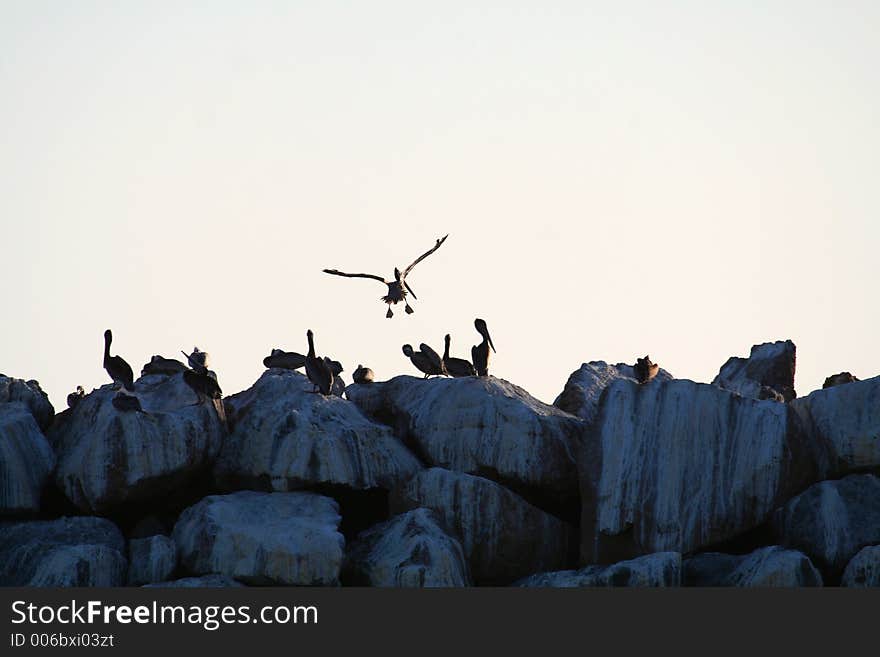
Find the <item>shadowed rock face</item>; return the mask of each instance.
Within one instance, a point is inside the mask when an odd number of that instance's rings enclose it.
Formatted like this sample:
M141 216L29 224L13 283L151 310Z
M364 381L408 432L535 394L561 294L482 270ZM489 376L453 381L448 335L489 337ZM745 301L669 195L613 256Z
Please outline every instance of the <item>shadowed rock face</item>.
M855 471L880 467L880 376L869 379L816 391L805 397L795 400L791 405L798 415L803 425L807 427L813 440L830 450L830 470L824 475L829 477L840 476Z
M530 587L549 587L560 588L583 587L676 587L681 585L681 555L676 552L661 552L607 566L592 565L579 570L569 570L535 574L516 582L515 586Z
M337 530L340 520L337 503L328 497L306 492L280 493L263 493L245 491L227 495L207 497L182 513L173 531L181 565L187 573L194 575L221 574L243 582L261 585L337 585L344 552L344 538Z
M57 455L56 482L73 504L85 511L107 513L129 503L147 501L174 492L204 472L220 448L226 428L211 403L194 405L198 398L178 374L173 376L149 375L138 380L134 386L143 411L118 411L111 401L116 392L108 385L91 392L52 426L49 436Z
M177 549L173 539L163 535L155 535L144 538L137 538L129 540L129 557L128 586L134 586L164 581L173 575L177 566Z
M461 587L470 585L469 570L465 556L459 541L445 533L433 512L423 507L397 516L360 534L349 549L346 560L347 578L351 584L387 587Z
M44 586L48 587L91 586L124 586L126 579L125 541L121 533L113 523L103 518L87 517L71 517L48 521L37 521L0 524L0 586Z
M571 374L563 390L554 402L555 406L568 413L576 415L589 424L595 420L602 392L614 381L620 379L626 379L637 382L633 366L622 363L612 365L602 361L593 361L582 364L580 368ZM656 376L648 385L674 379L671 374L661 368Z
M659 551L676 551L685 553L729 538L760 525L789 494L816 480L815 453L790 418L789 407L774 402L750 400L712 386L680 379L641 386L626 380L616 380L605 390L595 424L585 434L581 452L582 533L581 554L582 564L607 563Z
M423 467L386 426L370 421L354 404L337 396L326 397L309 392L314 388L304 375L290 370L272 369L265 372L251 388L227 399L227 404L234 408L234 429L225 444L214 469L219 484L228 488L242 486L270 491L284 491L324 485L337 485L359 490L377 488L389 489L406 480Z
M805 552L827 576L826 580L835 581L853 557L864 547L880 543L880 479L873 474L850 475L842 479L817 483L792 499L774 514L773 526L781 544Z
M212 574L199 577L190 577L144 585L144 588L214 588L237 587L243 587L244 585L231 578L217 574Z
M418 474L392 497L392 511L399 512L420 507L432 508L445 530L459 539L470 566L472 576L479 583L507 583L534 572L564 568L570 564L572 529L569 525L530 504L509 490L488 479L432 467Z
M794 380L796 361L796 347L791 340L753 345L749 358L731 357L722 367L712 384L750 398L761 399L763 386L769 387L781 395L786 403L797 397L794 387Z
M863 548L857 553L848 564L841 579L841 586L850 587L880 587L880 544Z
M0 516L20 515L39 511L42 492L49 480L55 464L55 457L47 440L41 431L29 407L23 402L0 403Z
M399 376L386 382L348 386L346 395L372 417L391 423L399 436L430 465L482 476L501 482L531 498L545 498L564 503L577 499L577 477L573 445L582 428L579 420L535 399L522 389L506 381L492 377L469 377L427 380L409 376Z
M38 382L34 380L27 381L0 375L0 406L7 403L20 402L27 407L39 426L41 431L46 431L52 423L54 416L54 410L46 394L40 387Z
M686 586L733 587L813 587L822 586L822 577L806 555L796 550L788 550L778 546L769 546L755 551L747 555L733 555L717 553L704 553L684 561L684 582Z

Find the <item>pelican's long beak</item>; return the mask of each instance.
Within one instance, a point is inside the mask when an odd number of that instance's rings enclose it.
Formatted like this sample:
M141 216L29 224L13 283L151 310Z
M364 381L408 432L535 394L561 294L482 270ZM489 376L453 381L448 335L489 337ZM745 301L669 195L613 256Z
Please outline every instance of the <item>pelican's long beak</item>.
M493 352L497 353L491 338L487 329L486 333L486 337L491 348L492 348Z
M403 283L406 288L416 301L417 299L418 301L417 297L412 289L406 281L404 279Z

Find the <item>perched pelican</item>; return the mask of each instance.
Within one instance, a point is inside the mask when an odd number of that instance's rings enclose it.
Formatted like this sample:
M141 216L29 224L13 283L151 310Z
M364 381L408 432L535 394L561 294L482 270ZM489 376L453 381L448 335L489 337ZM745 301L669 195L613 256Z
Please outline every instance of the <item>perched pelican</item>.
M307 332L307 337L309 348L305 361L305 366L307 377L321 394L325 396L330 395L333 387L334 374L332 370L325 360L316 356L314 346L313 333L310 328Z
M404 301L406 314L410 314L414 312L406 300L407 295L411 294L413 298L418 298L405 280L410 271L421 261L439 248L447 238L448 234L441 239L437 239L434 247L419 257L401 272L398 268L394 268L394 278L391 282L377 275L357 273L355 274L342 272L335 269L323 269L325 273L341 276L368 278L379 281L388 286L388 294L380 298L389 306L385 317L390 318L394 316L390 305Z
M71 393L67 396L67 401L68 407L72 409L83 399L85 395L84 390L82 386L77 386L75 392Z
M296 352L285 352L279 349L272 349L272 353L263 360L264 366L268 368L279 368L291 370L302 368L305 364L306 357Z
M647 354L644 358L638 358L636 363L633 368L636 378L640 384L644 384L650 382L657 374L659 370L659 365L652 362Z
M445 369L448 374L454 377L463 377L476 375L476 371L473 365L465 359L453 358L449 356L449 352L451 340L451 336L447 333L444 338L445 342L445 348L442 361Z
M340 375L343 370L342 364L338 361L333 360L325 356L324 360L333 375L333 383L331 387L331 394L341 397L343 395L346 385L343 379Z
M181 352L187 359L189 366L195 371L203 374L207 373L208 369L209 357L207 352L200 351L198 347L194 347L193 353L189 354L182 350Z
M860 380L849 372L843 372L827 377L823 385L823 389L835 386L859 381Z
M427 378L431 375L439 375L443 374L442 368L437 366L428 355L421 351L415 352L410 344L405 344L402 348L403 353L409 358L415 367L425 374L424 378Z
M495 351L494 345L489 334L485 320L477 318L474 322L474 326L478 332L483 337L483 341L478 345L473 346L471 351L473 363L476 371L479 376L488 376L488 368L490 357L490 350Z
M353 382L359 384L368 384L374 382L374 373L370 368L366 368L359 364L353 373Z
M420 343L419 348L420 352L427 357L432 366L436 371L435 373L448 376L448 374L446 370L441 357L435 350L425 343Z
M217 400L221 399L222 395L222 391L216 379L205 372L201 372L194 370L186 370L183 374L184 382L196 393L199 404L206 399Z
M149 363L144 365L141 371L141 376L150 374L173 375L184 371L188 368L183 363L175 359L171 359L165 358L160 355L153 355Z
M134 391L133 372L129 364L121 356L110 356L109 352L112 339L112 332L108 328L104 333L105 348L104 349L103 366L114 382L129 391Z
M143 412L139 400L136 396L127 394L120 391L112 398L111 402L115 409L121 412L131 412L129 411Z

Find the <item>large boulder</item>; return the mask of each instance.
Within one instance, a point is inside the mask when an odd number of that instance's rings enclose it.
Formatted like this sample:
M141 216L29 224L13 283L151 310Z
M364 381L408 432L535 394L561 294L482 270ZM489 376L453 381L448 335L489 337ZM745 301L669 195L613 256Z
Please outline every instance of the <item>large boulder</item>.
M505 584L531 573L565 568L571 563L573 530L570 525L532 505L508 489L488 479L438 468L432 468L420 472L393 495L392 510L400 512L419 507L432 509L447 532L459 538L475 581L484 584Z
M850 561L844 571L841 581L841 586L862 588L869 587L880 587L880 544L861 549Z
M578 416L589 424L595 420L602 393L612 382L621 379L637 381L633 366L622 363L611 365L601 360L582 364L580 368L571 374L563 390L554 402L555 406L568 413ZM661 368L654 379L645 385L655 385L674 378L669 372Z
M839 576L852 558L864 547L880 543L880 478L870 474L848 475L841 480L823 481L812 486L792 499L773 515L773 528L781 544L802 551L811 557L814 563L833 581Z
M680 586L682 561L679 552L661 552L618 563L610 566L593 565L577 570L569 570L535 574L516 582L515 585L523 587L547 587L562 588L585 587L675 587Z
M10 377L0 374L0 406L8 403L21 402L28 408L42 431L46 431L52 423L54 416L54 410L46 394L40 387L39 383L35 380L27 381Z
M796 348L792 340L786 340L752 346L749 358L732 357L723 365L712 383L724 389L755 399L768 399L768 391L775 391L786 402L791 401L797 396L794 387L794 381L796 362Z
M109 384L91 392L54 424L49 435L57 454L56 482L70 500L82 510L99 513L107 513L127 503L149 500L176 492L206 471L219 450L226 426L212 403L197 404L197 394L185 384L181 374L172 376L150 375L138 379L134 386L143 411L119 411L112 401L117 393Z
M830 467L827 476L832 477L839 476L855 471L880 467L880 376L865 380L831 387L813 392L808 396L793 401L791 405L815 441L825 446L830 452Z
M348 584L388 587L461 587L470 585L469 568L460 542L446 533L439 525L434 512L424 508L418 508L404 513L361 533L349 548L346 559L346 571Z
M337 503L330 498L309 492L269 493L243 491L227 495L210 496L184 511L175 526L172 535L177 546L180 562L185 571L193 575L222 574L249 584L264 585L338 585L344 550L344 538L337 530L340 520Z
M24 402L0 403L0 517L39 512L42 492L49 480L55 464L55 458L48 441L41 431L31 410Z
M337 396L326 397L312 393L313 385L299 372L275 368L267 370L251 388L226 399L234 418L234 429L226 441L215 467L215 474L219 483L229 489L244 487L268 491L286 491L321 485L340 485L358 490L376 488L389 489L408 479L422 467L416 458L386 426L370 421L354 404Z
M641 386L628 380L616 380L606 389L597 418L583 438L580 460L582 505L581 533L581 558L583 564L612 563L639 555L662 551L688 552L728 539L759 525L794 492L817 478L816 455L790 418L788 405L745 398L711 385L676 380Z
M421 379L410 376L398 376L386 382L348 386L346 395L366 412L379 420L391 423L398 435L430 465L493 479L534 500L546 500L551 504L563 504L577 499L577 474L572 444L583 429L579 420L530 396L526 391L504 380L493 377L472 377Z
M166 581L175 572L177 565L177 548L175 542L168 536L159 534L142 538L134 538L129 541L129 558L128 585L134 586Z
M0 525L0 586L85 587L112 587L125 585L127 564L125 556L125 541L119 529L109 520L93 517L66 517L55 520L8 523Z
M799 551L786 549L779 546L768 546L746 555L735 555L719 553L703 553L686 560L684 564L684 582L686 586L721 587L817 587L823 584L821 575L806 555Z

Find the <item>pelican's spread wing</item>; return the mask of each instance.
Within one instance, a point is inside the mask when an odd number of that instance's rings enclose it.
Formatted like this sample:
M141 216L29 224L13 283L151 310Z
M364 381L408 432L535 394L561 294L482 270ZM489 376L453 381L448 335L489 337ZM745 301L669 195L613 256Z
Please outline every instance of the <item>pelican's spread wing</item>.
M420 256L403 271L402 278L406 276L418 263L434 252L444 243L448 236L448 234L441 239L437 239L435 246L425 253Z
M428 345L424 343L420 343L420 350L430 361L433 366L437 369L441 369L442 364L442 360L439 354Z
M357 277L373 279L381 282L387 285L387 281L383 278L379 276L375 275L360 273L347 273L339 271L335 269L324 269L323 272L334 275L342 276L347 277Z

